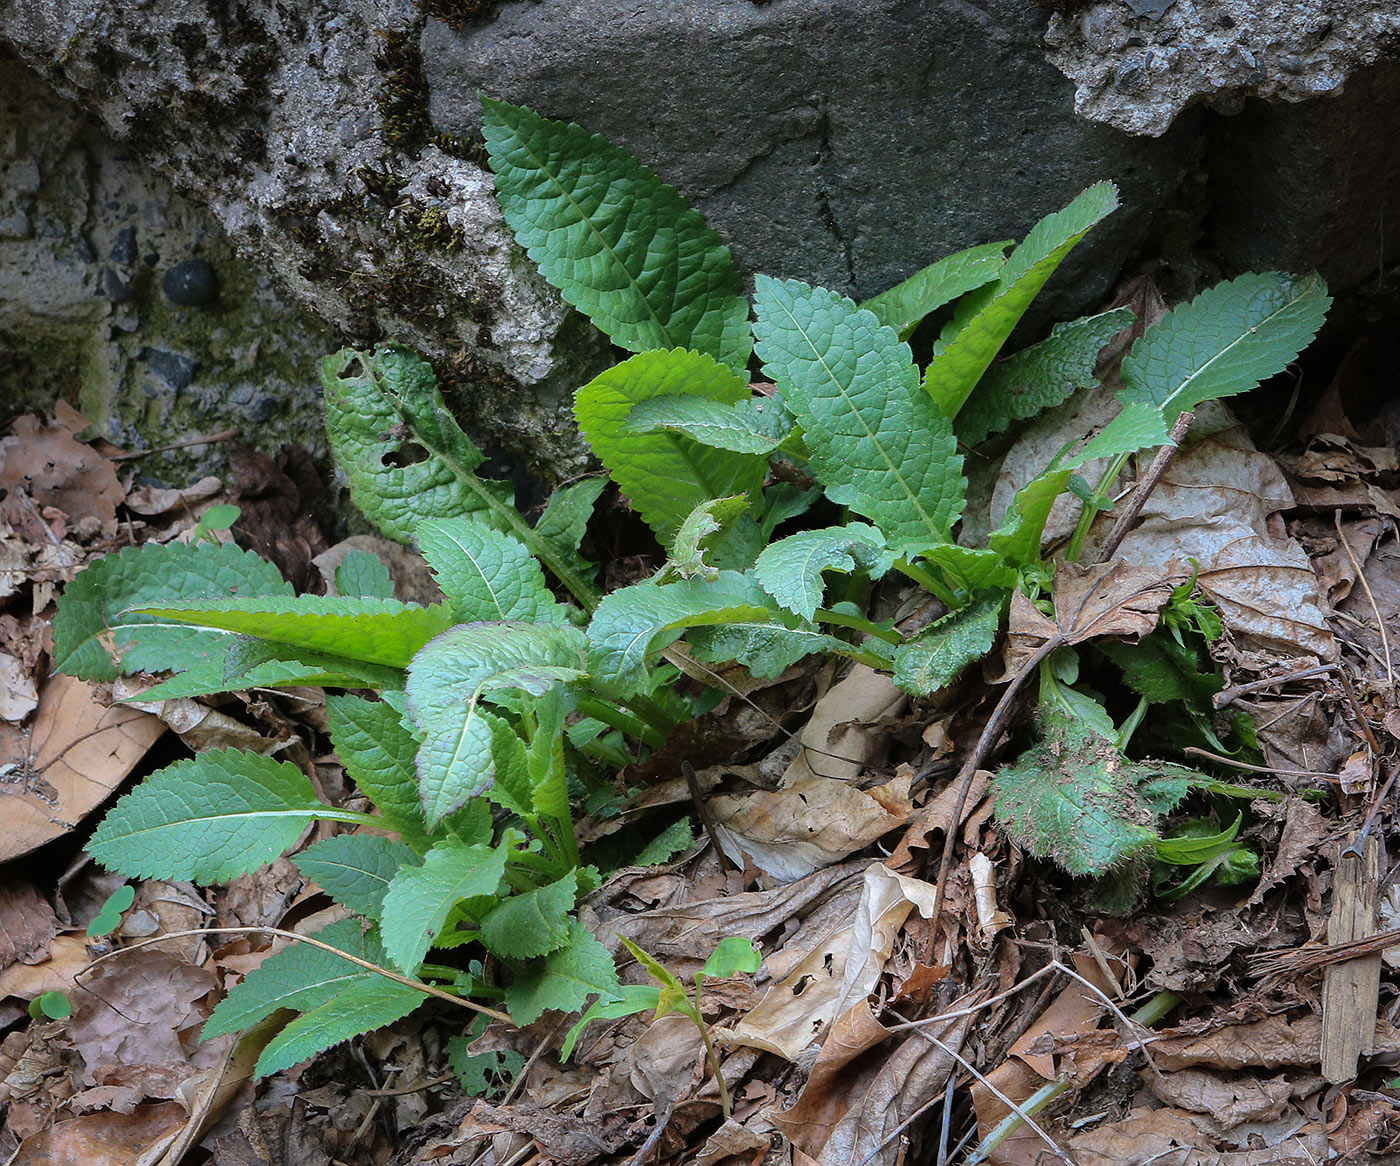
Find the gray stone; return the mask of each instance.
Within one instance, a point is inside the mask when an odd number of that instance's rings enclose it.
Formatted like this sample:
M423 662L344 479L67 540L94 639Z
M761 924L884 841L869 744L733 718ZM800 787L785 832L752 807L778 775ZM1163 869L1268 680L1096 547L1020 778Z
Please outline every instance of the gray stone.
M158 349L143 349L141 355L150 371L164 382L173 391L178 392L191 385L198 367L198 362L185 354L170 352Z

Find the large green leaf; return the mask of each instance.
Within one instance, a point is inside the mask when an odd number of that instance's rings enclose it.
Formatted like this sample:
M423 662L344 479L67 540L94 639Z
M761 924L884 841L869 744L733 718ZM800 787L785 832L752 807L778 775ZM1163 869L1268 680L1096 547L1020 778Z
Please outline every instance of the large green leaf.
M469 519L458 518L425 522L416 531L417 544L449 601L455 622L518 620L551 623L565 623L565 613L546 586L542 570L527 548L515 538Z
M318 802L309 779L295 766L253 753L226 748L207 752L159 770L118 802L99 825L86 849L102 865L134 877L192 880L204 884L225 881L277 858L295 843L307 826L318 817L334 816L334 811Z
M467 846L450 839L429 850L421 866L402 868L384 897L382 932L384 946L391 960L407 975L415 974L434 939L439 935L453 907L463 899L496 895L509 857L504 847Z
M758 679L772 679L808 654L829 653L860 660L870 666L884 668L889 663L878 652L880 641L871 641L862 646L850 644L811 625L794 627L779 621L779 613L773 613L766 619L732 618L712 627L703 627L692 633L688 641L693 658L708 663L740 662Z
M590 997L596 995L602 1000L619 999L620 991L614 960L608 951L580 920L572 923L567 944L521 972L507 989L506 1000L511 1016L518 1025L529 1025L548 1008L566 1013L581 1010Z
M949 531L961 515L965 484L950 421L921 393L911 351L873 315L833 291L759 276L756 293L756 349L806 436L812 471L833 501L851 508L877 524L895 548L929 546L948 541Z
M640 402L677 395L693 396L732 405L750 396L744 379L701 352L678 350L645 352L614 366L578 390L574 411L582 431L634 507L663 543L670 544L681 522L703 501L740 494L756 494L766 471L766 460L761 456L711 448L675 431L640 432L628 427L629 412Z
M528 110L482 96L483 131L496 181L498 199L509 227L548 281L622 348L635 352L679 346L705 352L742 372L749 356L748 311L741 280L727 248L681 196L623 149L575 125L549 120Z
M441 635L413 659L406 689L410 712L425 738L417 759L419 790L426 820L430 828L466 800L481 793L494 778L490 716L479 707L483 694L493 690L521 690L539 695L559 682L584 675L584 634L569 626L503 622L460 625Z
M772 544L759 554L754 566L754 574L764 588L780 605L807 620L811 620L822 603L824 592L823 571L834 570L848 573L858 569L868 571L872 578L878 578L889 569L892 557L885 547L881 532L865 524L854 523L844 526L801 532Z
M1006 250L1014 241L1008 240L981 245L955 253L924 268L892 288L860 305L873 312L882 323L894 328L902 340L907 340L921 321L933 311L963 294L995 280L1003 264Z
M925 378L925 388L941 412L954 418L1028 307L1057 267L1088 231L1117 207L1117 188L1110 182L1099 182L1083 192L1061 211L1052 213L1037 223L1007 260L996 281L964 297L944 330Z
M230 598L202 601L169 602L142 608L139 612L190 625L219 629L299 650L304 649L391 668L403 668L428 641L452 625L451 612L443 605L424 607L391 599L335 597L304 595L293 597Z
M978 445L990 434L1002 431L1013 421L1032 417L1041 411L1061 403L1078 390L1094 384L1094 372L1098 354L1113 336L1133 323L1134 315L1129 309L1121 308L1056 326L1048 339L1022 350L989 368L958 414L955 427L960 441L969 446Z
M546 886L512 895L482 917L480 924L483 940L492 952L509 959L523 959L542 956L563 946L570 941L572 920L570 916L578 891L577 871L569 871L564 877Z
M347 695L327 696L326 713L332 742L349 776L377 807L386 825L399 832L404 841L421 853L429 847L419 799L414 761L419 743L404 726L400 714L388 703Z
M153 544L123 550L90 563L63 591L53 625L55 669L86 680L111 681L123 673L181 671L207 665L220 673L229 635L175 624L131 611L146 604L177 600L207 600L232 596L293 596L293 589L272 564L229 543ZM116 658L106 645L109 636Z
M1002 596L984 598L943 617L894 650L894 679L897 686L913 695L926 696L946 686L969 664L985 656L992 649L1000 624Z
M348 985L334 997L291 1021L263 1050L256 1065L257 1075L266 1076L291 1067L359 1034L381 1028L405 1017L424 1001L424 995L412 988L377 975L369 975Z
M1143 334L1121 366L1124 388L1118 395L1125 405L1140 402L1158 407L1168 430L1179 414L1201 404L1252 389L1262 380L1283 370L1313 339L1331 302L1324 282L1316 274L1297 278L1274 272L1247 274L1211 287L1191 301L1174 308Z
M375 835L363 834L342 834L320 841L298 853L293 860L304 875L316 883L335 901L376 922L380 919L383 898L393 878L403 866L417 866L420 860L413 850L403 842Z

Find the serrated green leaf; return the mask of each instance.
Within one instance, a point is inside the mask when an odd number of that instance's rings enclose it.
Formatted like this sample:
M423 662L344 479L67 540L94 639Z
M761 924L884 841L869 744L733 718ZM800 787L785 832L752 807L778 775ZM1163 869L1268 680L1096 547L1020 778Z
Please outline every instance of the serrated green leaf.
M502 718L492 716L489 721L492 736L491 751L494 768L494 779L484 796L508 811L522 818L533 815L535 810L526 744L512 726Z
M383 1027L407 1016L425 1000L424 993L377 975L370 975L349 985L332 999L294 1019L266 1046L258 1059L256 1070L257 1076L267 1076L291 1067L355 1036Z
M497 894L508 856L505 847L465 846L451 839L432 847L421 866L401 868L385 896L381 929L383 943L388 956L404 974L415 975L430 945L442 930L450 912L463 899Z
M733 528L749 506L748 496L739 495L734 497L714 499L700 503L681 524L677 532L666 567L667 574L674 577L712 579L718 575L719 568L708 562L717 541Z
M554 687L528 705L536 723L535 734L527 749L527 764L532 787L532 797L537 813L558 821L566 830L573 830L569 805L568 782L564 751L564 725L566 710L562 687Z
M627 416L626 427L633 432L641 433L665 430L683 434L703 445L732 452L767 456L779 448L792 432L793 418L778 399L770 397L744 397L732 403L702 397L671 394L639 402Z
M642 683L648 658L674 642L686 628L727 622L742 618L766 618L773 609L772 602L755 581L731 571L722 571L715 580L684 580L670 584L641 583L611 593L598 606L588 630L589 671L598 681L626 688Z
M419 865L419 856L405 843L375 835L341 834L318 842L297 854L293 860L300 871L317 884L335 901L375 922L379 920L384 896L393 878L402 867Z
M847 573L863 569L873 578L880 578L889 568L894 556L886 549L881 531L862 523L852 523L845 526L801 532L772 544L759 554L754 566L754 575L767 592L782 606L806 620L811 620L822 603L824 592L823 571L832 570Z
M639 514L665 545L671 543L679 526L697 505L712 498L757 493L767 469L763 457L707 447L677 431L636 432L628 426L629 413L639 402L683 394L731 405L750 396L744 379L708 355L679 349L645 352L611 368L578 390L574 411L582 432Z
M1179 414L1196 408L1200 403L1245 392L1284 368L1312 341L1331 303L1324 282L1316 275L1295 278L1274 272L1248 274L1211 287L1192 300L1173 309L1145 332L1122 363L1123 389L1118 396L1125 406L1139 402L1157 406L1168 430Z
M350 778L369 797L383 817L385 825L399 832L405 842L419 852L427 849L428 837L421 814L414 761L419 743L404 726L400 714L388 703L347 695L327 696L326 711L332 742Z
M926 375L924 387L941 412L951 418L957 414L1036 295L1063 260L1088 231L1118 206L1116 187L1110 182L1100 182L1088 188L1062 210L1051 214L1037 223L1007 260L996 281L964 297L944 331Z
M1107 640L1096 642L1095 647L1106 655L1122 670L1125 682L1136 692L1155 703L1166 703L1179 700L1202 709L1210 709L1212 699L1223 687L1223 678L1215 672L1200 672L1196 650L1179 643L1169 635L1153 633L1136 644Z
M593 580L598 566L582 557L579 550L597 501L609 483L606 477L595 475L561 487L551 494L534 528L535 533L542 542L554 548L561 561L571 564L581 579Z
M677 855L686 852L694 845L695 835L689 820L685 818L680 818L650 841L631 861L631 865L640 866L650 866L665 863Z
M483 1052L473 1052L473 1039L461 1036L453 1036L448 1039L446 1050L449 1062L467 1096L485 1097L507 1086L522 1070L526 1062L525 1056L510 1049L494 1049Z
M55 669L84 680L111 681L124 673L182 671L204 664L221 665L228 642L228 635L173 624L129 611L144 604L176 600L206 600L231 596L293 596L293 590L272 564L229 543L201 543L196 545L172 544L128 548L90 563L63 591L53 625ZM101 640L110 634L118 661Z
M1024 567L1040 562L1042 538L1045 526L1055 502L1068 488L1073 471L1066 469L1045 472L1033 479L1017 492L1000 528L991 534L988 540L989 548L1011 566Z
M570 914L578 894L577 872L570 871L562 878L543 887L513 895L482 917L480 927L485 944L493 953L508 959L525 959L544 955L569 943L572 920Z
M242 636L217 633L228 643L222 661L198 664L128 699L146 701L164 700L262 688L300 686L385 689L401 688L405 680L404 671L325 654L295 649L288 645L271 645Z
M518 1025L529 1025L548 1009L566 1012L578 1011L594 994L607 1001L620 998L620 988L613 959L607 950L579 920L573 920L567 945L547 955L543 960L520 973L506 991L507 1008Z
M86 850L105 867L136 877L190 880L204 884L225 881L272 861L289 849L313 819L333 812L317 800L309 779L295 766L253 753L227 749L206 752L163 768L117 802L98 827Z
M469 519L460 518L429 521L420 525L415 536L420 552L427 561L451 606L455 623L513 620L550 623L566 623L566 614L548 590L542 570L527 548L515 538Z
M354 597L393 598L394 584L388 568L377 554L358 548L351 548L333 574L336 592L341 596Z
M808 654L830 653L856 659L874 667L883 668L888 662L881 655L882 641L871 640L861 645L854 645L812 627L794 627L778 622L776 612L766 620L742 618L728 619L718 626L697 629L688 639L692 657L705 663L724 663L736 661L742 664L758 679L773 679Z
M451 614L443 604L430 607L406 604L393 599L336 597L305 595L290 598L276 597L234 598L163 603L138 609L142 613L182 623L245 635L298 650L308 650L391 668L405 668L418 650L451 625Z
M995 280L1004 262L1005 252L1015 241L1008 240L981 245L955 253L924 268L887 291L864 302L861 306L873 312L882 324L895 328L901 340L907 340L921 321L932 312L962 295Z
M897 686L913 695L926 696L946 686L969 664L983 657L992 649L1000 626L1002 595L979 600L941 618L894 650L894 679Z
M1076 391L1094 384L1094 373L1098 354L1114 335L1133 324L1134 316L1126 307L1054 326L1048 339L1019 351L987 370L955 419L958 438L968 446L978 445L989 435L1003 431L1012 421L1027 419L1068 399Z
M810 469L832 500L867 517L884 532L893 547L926 546L948 541L950 528L961 515L965 484L950 421L919 391L917 370L909 349L871 313L829 290L758 276L756 296L756 349L806 436L811 454Z
M1001 768L993 782L996 818L1016 844L1035 856L1051 859L1073 875L1099 875L1150 854L1157 836L1152 827L1153 815L1142 803L1137 792L1137 770L1113 744L1097 736L1080 737L1055 730L1046 741L1031 747L1012 765Z
M925 563L937 568L951 587L968 595L984 590L1009 588L1016 583L1016 572L1006 564L999 553L982 548L973 548L949 543L927 549L921 556Z
M201 1031L202 1040L245 1029L283 1009L302 1011L313 1009L330 1000L355 981L377 975L334 953L307 943L295 942L267 958L244 977L215 1008ZM355 920L345 919L316 932L312 937L352 956L382 965L385 957L377 942Z
M623 149L574 125L548 120L528 110L482 96L483 133L496 179L497 196L508 225L547 280L621 347L633 352L681 346L706 352L742 372L749 356L748 313L741 280L728 249L681 196Z
M539 695L561 681L584 675L584 635L572 627L517 622L462 624L434 639L411 663L406 691L410 712L425 738L417 757L420 797L429 828L434 827L442 817L488 787L494 776L489 715L478 708L483 694L493 690L522 690Z

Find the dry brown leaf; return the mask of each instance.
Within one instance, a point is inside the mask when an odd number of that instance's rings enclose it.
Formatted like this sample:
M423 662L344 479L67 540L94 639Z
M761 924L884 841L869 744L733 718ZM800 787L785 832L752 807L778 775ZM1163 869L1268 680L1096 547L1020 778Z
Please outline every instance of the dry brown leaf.
M44 424L31 414L19 418L13 423L13 436L0 439L0 494L9 494L0 504L0 515L29 542L37 545L50 536L62 537L70 527L82 538L111 537L116 533L116 508L123 500L124 492L111 461L74 437L89 425L85 418L60 398L56 407L56 421ZM42 512L47 528L36 520L38 514L21 502L27 499Z
M137 1107L129 1114L108 1111L92 1113L62 1121L25 1139L20 1148L18 1161L46 1166L129 1166L153 1146L165 1142L187 1120L184 1108L178 1102L166 1101Z
M223 481L217 477L207 476L184 488L166 488L143 484L136 485L125 496L125 506L135 513L149 517L161 516L178 509L193 524L224 490Z
M1246 905L1251 906L1262 903L1266 892L1286 879L1303 871L1306 864L1312 861L1318 849L1329 837L1331 825L1316 804L1299 797L1290 797L1286 803L1285 818L1277 852L1259 880Z
M813 775L799 778L777 790L713 798L708 804L713 823L726 854L740 864L746 858L770 876L783 881L794 881L854 854L907 822L913 808L908 799L910 779L908 773L877 789L861 790L844 781Z
M864 873L861 898L853 915L845 925L832 930L797 963L778 972L772 959L767 966L775 981L758 1004L726 1036L726 1042L767 1050L794 1062L822 1040L833 1021L864 1000L878 983L899 931L913 910L928 920L935 916L933 885L896 874L880 864L871 864Z
M1224 1026L1203 1034L1175 1036L1163 1033L1152 1045L1154 1060L1164 1070L1176 1070L1201 1065L1213 1068L1235 1070L1249 1068L1275 1069L1292 1066L1313 1067L1319 1063L1321 1040L1321 1019L1315 1015L1306 1015L1291 1021L1281 1014L1248 1023ZM1400 1053L1400 1030L1381 1019L1377 1024L1373 1047L1375 1054Z
M53 675L45 681L31 735L31 759L4 776L0 791L7 828L0 842L0 861L11 861L68 832L114 792L165 729L158 719L140 711L104 705L94 685L62 675Z
M0 1000L13 996L28 1002L48 991L75 992L75 978L91 961L83 936L66 934L56 936L49 945L48 958L39 964L14 963L0 973Z
M1311 1095L1324 1086L1322 1078L1314 1074L1292 1079L1285 1076L1265 1077L1250 1075L1225 1077L1211 1071L1199 1069L1185 1069L1158 1075L1144 1072L1142 1078L1155 1095L1168 1105L1208 1115L1226 1131L1248 1122L1267 1121L1279 1117L1293 1100Z
M932 800L919 810L887 862L891 868L907 872L917 870L922 860L915 857L912 851L932 849L928 836L937 830L946 833L960 792L954 783L949 782ZM985 797L993 775L990 770L977 770L974 776L966 797L960 825L970 820Z
M784 773L782 784L788 786L818 775L839 780L855 779L885 748L886 736L881 727L883 721L898 714L907 703L909 697L895 686L890 676L858 664L818 700L801 735L803 750Z
M30 882L11 872L6 880L0 884L0 970L18 961L28 964L37 964L47 959L51 941L58 932L58 920L52 907Z

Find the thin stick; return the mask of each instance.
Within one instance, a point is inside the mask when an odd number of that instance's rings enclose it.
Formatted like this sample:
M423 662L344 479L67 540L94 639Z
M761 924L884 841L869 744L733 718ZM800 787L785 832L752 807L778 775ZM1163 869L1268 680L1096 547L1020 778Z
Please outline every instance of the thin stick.
M1193 746L1183 746L1182 753L1199 756L1223 765L1246 771L1275 775L1298 777L1321 778L1334 782L1338 781L1337 775L1318 771L1282 768L1249 764Z
M732 869L742 874L742 869L734 863L724 851L700 789L696 772L688 760L682 760L681 769L697 814L721 865L721 870L727 873Z
M1212 698L1213 707L1218 710L1228 706L1241 696L1262 689L1294 681L1331 673L1338 666L1329 664L1271 677L1244 684L1232 686L1223 689Z
M1334 524L1341 544L1370 604L1382 642L1386 666L1388 687L1393 690L1395 686L1390 647L1385 622L1382 618L1372 591L1341 527L1340 518L1341 510L1334 510Z
M124 451L106 456L112 461L123 461L144 458L158 453L200 445L211 444L236 439L241 436L241 430L233 428L205 437L197 437L166 445L140 451Z
M1122 512L1116 520L1099 553L1096 562L1101 564L1110 560L1139 516L1147 500L1164 475L1194 419L1194 411L1188 410L1179 415L1169 435L1168 444L1159 448Z
M403 976L379 965L352 955L325 942L312 937L269 926L197 928L170 932L138 942L98 957L77 973L82 975L108 960L145 947L171 939L197 935L262 933L307 944L336 955L353 964L389 980L459 1007L498 1019L514 1027L516 1023L507 1014L444 991L432 985Z

